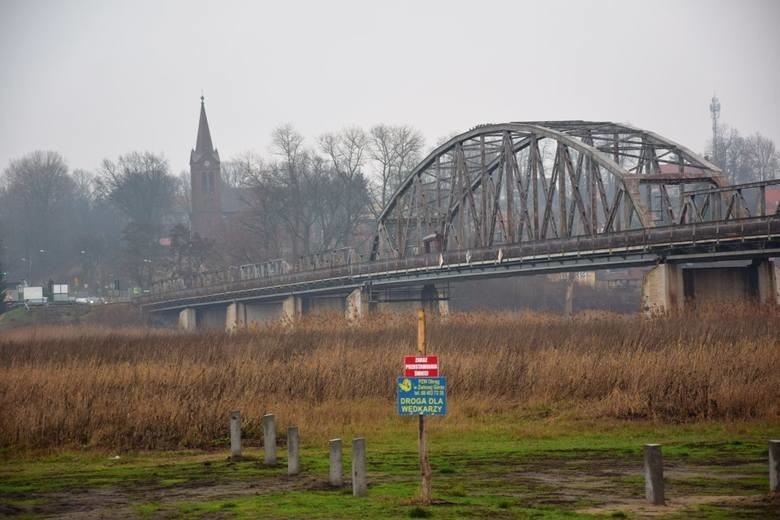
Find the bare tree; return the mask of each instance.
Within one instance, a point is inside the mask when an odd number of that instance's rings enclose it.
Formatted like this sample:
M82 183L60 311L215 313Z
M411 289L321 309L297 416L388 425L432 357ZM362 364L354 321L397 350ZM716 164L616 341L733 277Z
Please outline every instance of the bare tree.
M370 138L362 128L349 127L336 134L326 134L320 137L320 147L327 158L327 163L320 160L315 164L320 186L317 208L319 226L322 234L322 248L331 249L345 246L350 243L355 230L370 213L371 199L363 169L369 150Z
M366 216L370 200L367 182L362 172L356 169L351 174L344 169L337 168L330 160L314 155L311 161L311 172L310 183L313 185L311 203L319 239L317 245L318 249L328 250L350 245L355 231Z
M8 235L7 239L10 257L26 265L24 276L35 280L60 274L63 270L63 260L68 252L68 237L73 235L74 221L73 209L78 207L77 194L77 185L69 175L67 165L60 154L50 151L35 151L11 162L3 173L0 191L0 218Z
M199 235L191 233L188 227L182 224L177 224L169 231L170 245L163 262L171 276L187 280L211 264L213 253L213 243L209 240L201 238Z
M263 159L253 152L246 151L221 164L221 174L224 185L230 187L240 187L248 185L249 181L255 176L259 170L264 168L264 164Z
M272 135L272 151L279 160L267 164L255 156L245 164L247 183L251 191L252 215L242 218L242 223L257 237L254 242L266 244L263 248L268 253L276 252L296 258L320 251L344 246L350 243L354 231L364 216L369 199L366 180L362 170L367 139L360 129L347 129L337 134L326 134L318 140L324 156L303 148L303 138L290 124L276 129ZM288 247L278 247L283 241Z
M370 151L371 159L376 163L377 178L375 183L376 187L373 199L375 204L372 210L377 217L386 204L391 191L394 164L396 156L392 128L386 125L380 124L370 129Z
M283 205L277 198L277 186L271 181L275 179L271 172L271 166L262 158L253 152L246 152L228 161L232 165L234 178L241 178L240 183L230 189L240 189L239 199L249 210L235 217L234 225L228 226L219 244L225 262L233 265L256 262L260 259L277 258L286 253L285 235L281 233L282 228L286 229L286 223L280 217L279 211L283 210Z
M774 142L758 133L747 138L747 147L749 151L754 177L757 180L765 181L771 179L777 178L780 171L780 154L776 149Z
M118 158L116 162L105 159L97 183L99 192L128 219L123 232L123 261L125 271L134 282L140 285L149 284L155 271L160 272L164 269L161 259L162 250L159 241L163 234L166 223L166 217L170 215L177 190L177 179L170 174L168 165L166 160L149 152L131 152Z
M372 210L376 216L385 207L393 193L398 186L419 161L421 151L424 145L424 138L420 132L409 126L390 126L381 124L371 128L369 142L371 159L375 162L376 172L373 193L374 191Z
M349 127L336 134L330 133L322 135L319 140L321 150L330 160L335 171L338 175L350 178L361 172L365 161L365 157L369 141L368 137L363 129L356 127Z
M757 133L750 137L744 137L735 129L724 125L718 134L716 143L710 142L708 148L713 161L724 170L732 183L743 183L774 178L778 175L780 168L780 157L772 141Z
M169 212L176 190L176 180L169 172L168 164L166 160L149 152L131 152L118 158L117 163L107 159L102 162L101 175L98 181L99 188L105 197L132 222L149 227L159 234L165 215Z
M309 178L309 155L303 147L304 138L292 125L286 124L275 129L272 133L272 152L282 161L270 167L267 178L267 190L275 195L273 202L276 206L275 213L285 224L291 243L291 252L294 257L311 254L311 235L314 219L310 206L306 204L311 198Z

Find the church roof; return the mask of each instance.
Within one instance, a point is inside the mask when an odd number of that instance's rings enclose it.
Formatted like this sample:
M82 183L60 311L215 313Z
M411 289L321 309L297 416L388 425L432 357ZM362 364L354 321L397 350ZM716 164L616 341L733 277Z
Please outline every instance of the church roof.
M218 154L213 145L205 109L204 97L201 95L201 104L199 122L196 142L196 146L192 155L191 160L198 160L205 155L213 155L218 162L219 160Z
M201 104L199 124L195 149L197 153L211 152L213 151L213 147L205 109L204 97L201 95Z
M227 186L223 184L220 194L220 203L222 214L231 213L244 213L253 211L252 201L254 200L254 193L253 188L247 187L237 187Z

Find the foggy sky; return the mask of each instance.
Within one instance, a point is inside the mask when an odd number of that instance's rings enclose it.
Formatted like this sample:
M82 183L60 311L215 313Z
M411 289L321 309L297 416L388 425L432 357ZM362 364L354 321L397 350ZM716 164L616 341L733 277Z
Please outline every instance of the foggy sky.
M200 95L204 91L212 135L223 160L249 149L267 154L273 127L292 122L313 146L317 135L352 125L367 127L380 122L413 125L424 133L428 144L481 123L526 120L587 119L626 122L658 132L701 153L710 134L709 102L714 90L722 102L721 120L746 134L759 131L780 145L780 1L535 1L531 2L391 1L232 2L214 1L78 1L0 0L0 171L13 159L37 148L62 152L71 168L96 169L101 161L135 149L165 154L175 174L186 168L195 141Z

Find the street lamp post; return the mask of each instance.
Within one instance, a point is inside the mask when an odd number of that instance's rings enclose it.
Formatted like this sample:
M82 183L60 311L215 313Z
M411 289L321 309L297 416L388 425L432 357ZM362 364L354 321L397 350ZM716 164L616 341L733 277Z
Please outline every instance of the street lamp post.
M22 262L26 262L27 264L27 284L29 285L31 284L32 264L32 257L31 255L28 257L24 257L20 259Z
M152 275L152 260L145 258L143 260L144 264L146 264L146 281L147 287L146 285L147 290L151 285Z

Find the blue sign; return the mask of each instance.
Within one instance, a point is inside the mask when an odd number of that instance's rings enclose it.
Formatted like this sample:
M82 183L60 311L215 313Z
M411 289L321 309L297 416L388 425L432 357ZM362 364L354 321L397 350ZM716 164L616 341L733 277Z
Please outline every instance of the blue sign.
M397 382L397 393L398 415L446 415L447 405L446 378L442 377L398 377Z

